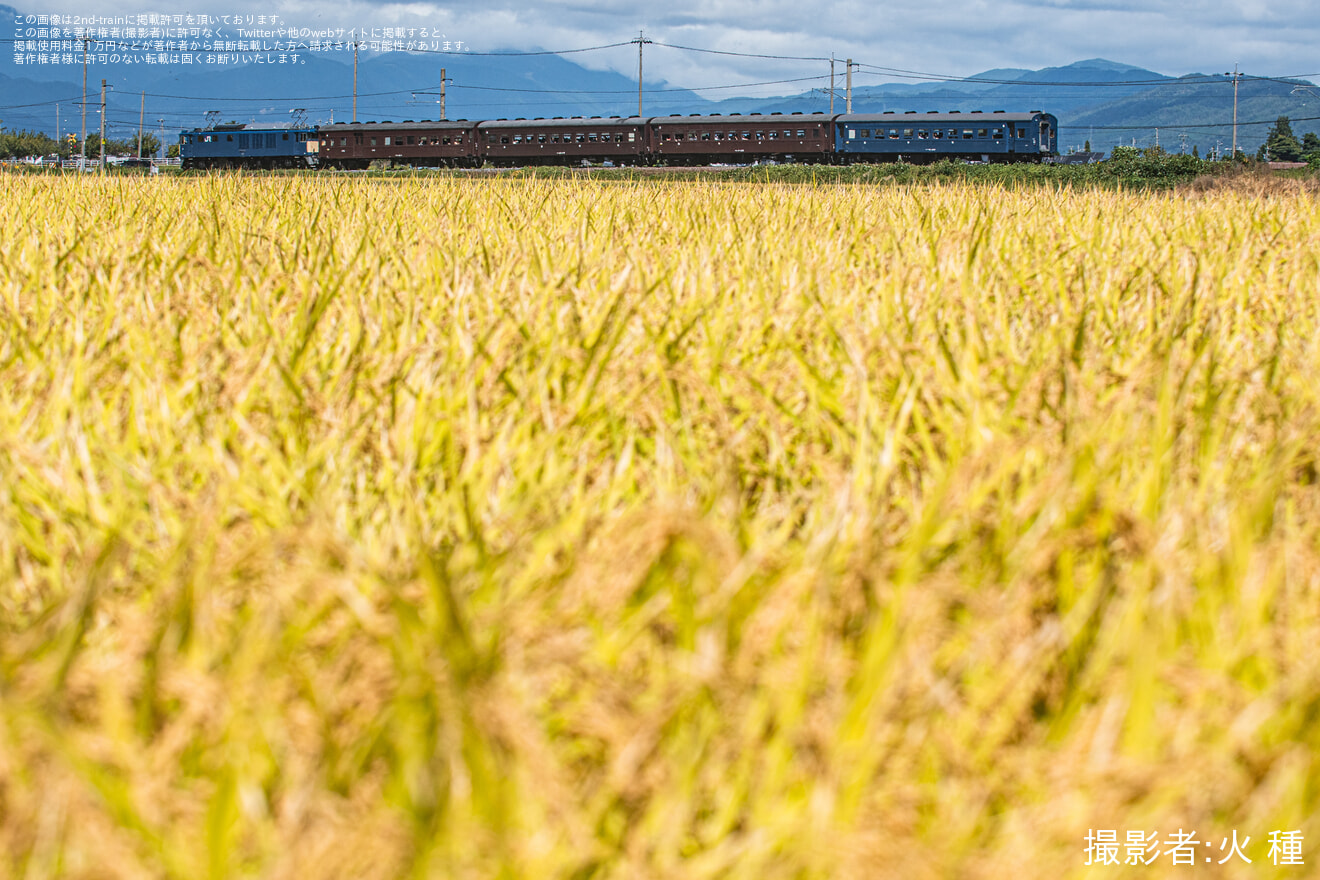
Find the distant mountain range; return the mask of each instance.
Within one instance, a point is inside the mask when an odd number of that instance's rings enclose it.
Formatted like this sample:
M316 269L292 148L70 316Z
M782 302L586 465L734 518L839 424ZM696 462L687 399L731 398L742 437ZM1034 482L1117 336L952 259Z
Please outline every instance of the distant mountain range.
M961 80L894 83L853 89L854 112L1044 109L1059 116L1062 148L1110 150L1117 144L1160 145L1170 151L1228 149L1232 137L1233 85L1227 75L1171 77L1131 65L1094 59L1039 70L993 69ZM217 111L220 121L288 122L296 108L309 123L352 119L353 70L351 53L305 53L297 64L180 65L89 66L87 131L98 130L100 77L108 79L107 134L115 139L131 136L140 122L172 143L180 129L206 125L207 111ZM357 119L366 120L439 119L442 68L447 82L446 114L450 119L633 115L637 110L636 80L615 72L590 70L559 56L494 57L459 54L392 53L359 58ZM79 132L82 64L16 64L13 50L0 55L0 125L55 134L57 114L61 133ZM1295 133L1320 129L1320 89L1303 81L1244 79L1239 86L1239 148L1253 153L1278 115L1291 116ZM643 107L645 114L823 112L830 108L828 89L771 98L736 97L712 101L695 92L647 81ZM844 112L843 75L837 81L834 110ZM13 22L14 9L0 5L0 21Z

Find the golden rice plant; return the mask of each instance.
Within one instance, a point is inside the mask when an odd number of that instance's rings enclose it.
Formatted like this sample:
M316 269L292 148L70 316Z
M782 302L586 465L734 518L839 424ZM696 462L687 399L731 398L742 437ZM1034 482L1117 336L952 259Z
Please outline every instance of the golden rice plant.
M29 878L418 877L656 878L1262 876L1272 832L1298 832L1303 876L1319 862L1320 634L1320 213L1315 192L1130 193L956 185L891 188L229 175L178 180L0 177L0 876ZM1150 866L1088 867L1087 839L1097 833L1157 835ZM1178 865L1174 832L1196 832L1196 869ZM1246 858L1220 846L1235 831Z

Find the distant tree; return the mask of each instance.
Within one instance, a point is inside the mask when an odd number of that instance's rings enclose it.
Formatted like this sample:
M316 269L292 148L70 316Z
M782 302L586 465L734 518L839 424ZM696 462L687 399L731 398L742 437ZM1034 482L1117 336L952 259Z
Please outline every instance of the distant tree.
M178 143L174 143L169 146L166 153L167 158L178 158L180 153L180 147Z
M1303 137L1301 143L1304 158L1308 160L1316 157L1320 157L1320 136L1313 132L1307 132Z
M1088 138L1084 143L1084 151L1089 153L1091 150L1091 143Z
M1262 151L1273 161L1301 161L1303 149L1301 143L1293 133L1288 116L1280 116L1271 130L1267 135Z
M1199 150L1198 146L1194 144L1192 152L1192 156L1199 159Z
M149 158L155 155L158 151L160 147L160 141L157 136L148 132L142 135L141 156ZM134 156L138 156L138 135L134 134L128 141L127 144L130 153Z
M0 157L11 158L21 158L47 155L59 152L61 145L43 132L36 132L8 130L0 133Z

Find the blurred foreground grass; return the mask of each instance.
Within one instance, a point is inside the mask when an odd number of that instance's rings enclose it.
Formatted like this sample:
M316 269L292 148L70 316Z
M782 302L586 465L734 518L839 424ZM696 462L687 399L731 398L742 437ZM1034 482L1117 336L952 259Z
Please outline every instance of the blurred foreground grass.
M835 188L695 183L626 186L558 181L352 181L233 176L169 181L0 178L0 845L0 875L18 877L608 877L1269 876L1268 832L1300 829L1309 874L1320 838L1320 487L1320 213L1314 191L1137 195L963 186ZM1236 829L1255 864L1085 868L1088 830L1197 831L1218 862L1220 840Z

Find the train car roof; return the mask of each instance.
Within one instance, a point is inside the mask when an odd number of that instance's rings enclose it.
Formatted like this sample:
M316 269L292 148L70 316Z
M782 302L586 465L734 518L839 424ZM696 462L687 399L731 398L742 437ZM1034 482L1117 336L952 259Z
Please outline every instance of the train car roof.
M197 131L235 132L240 131L252 132L257 131L310 131L315 129L314 124L296 124L287 122L279 123L231 123L216 124L210 127L198 127L186 130Z
M984 121L1030 121L1053 115L1039 111L1021 112L991 111L945 112L899 112L891 111L882 113L857 113L840 115L837 120L841 123L864 122L868 123L906 120L920 122L959 123L979 120Z
M385 121L381 122L356 122L327 124L320 126L320 130L338 132L375 131L386 128L404 130L462 129L466 130L475 126L477 122L464 119L457 120L423 120L419 121L407 120L400 122Z
M592 128L638 126L646 124L648 119L644 117L564 117L562 118L506 119L484 121L479 124L481 129L516 129L537 128L560 129L567 127L580 128Z
M730 124L735 125L749 122L762 123L771 123L777 125L781 122L808 121L819 123L831 121L837 117L822 113L780 113L762 114L758 113L742 114L713 114L707 115L695 114L654 117L649 121L653 124L669 125L680 124Z

